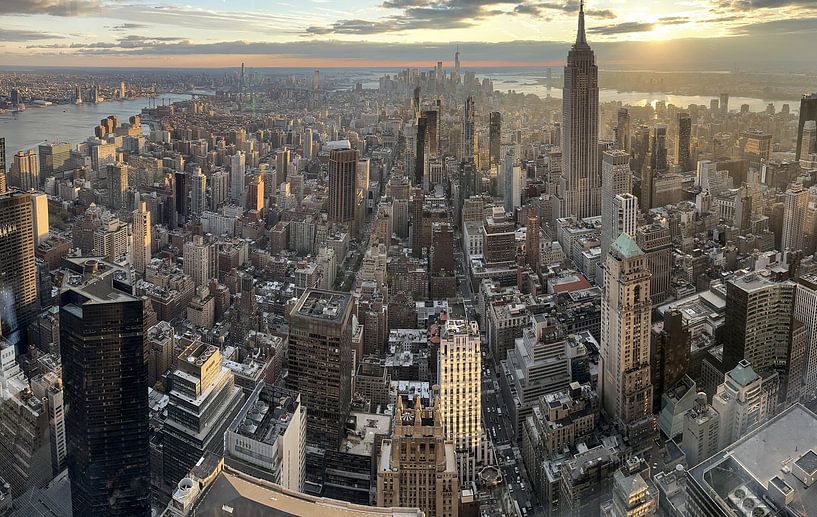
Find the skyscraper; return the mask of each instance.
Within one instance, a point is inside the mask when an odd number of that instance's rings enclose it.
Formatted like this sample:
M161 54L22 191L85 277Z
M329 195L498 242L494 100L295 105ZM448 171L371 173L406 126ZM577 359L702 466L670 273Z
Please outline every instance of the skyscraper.
M682 171L688 171L693 170L693 166L690 154L691 130L691 118L688 113L679 113L678 118L678 127L677 148L676 159L678 164Z
M206 191L207 177L203 174L200 167L196 167L193 172L191 180L191 214L195 216L200 216L206 209Z
M67 143L52 143L50 144L40 144L38 149L39 153L40 176L40 180L44 180L48 176L56 172L60 172L64 170L68 167L71 154L71 145Z
M26 330L36 315L38 302L36 276L35 251L31 195L13 189L0 195L0 235L0 325L1 334L18 347L19 354L25 352Z
M415 176L414 181L415 185L422 188L425 175L425 171L427 143L428 136L427 131L427 127L428 119L424 116L417 117L416 134L416 141L415 164L414 170Z
M378 507L398 506L419 508L426 516L443 517L458 517L458 497L460 484L458 480L454 446L445 436L439 400L434 401L432 407L422 407L420 395L416 397L414 408L405 406L402 395L398 394L391 439L385 440L381 443L377 472L376 503Z
M144 335L150 323L147 310L148 301L132 295L132 288L127 282L127 272L111 263L88 258L66 258L70 279L60 294L60 344L65 395L68 454L68 469L71 482L72 509L74 514L150 516L150 481L147 365Z
M32 201L32 213L33 221L34 243L36 247L47 240L49 236L48 200L46 194L42 192L34 192L31 197Z
M489 165L499 167L501 159L500 153L501 139L501 112L491 112L489 118Z
M192 277L196 286L199 287L208 285L210 280L216 276L216 248L214 244L200 235L194 235L192 241L184 242L183 253L183 261L184 273Z
M720 97L720 101L719 105L720 109L721 116L726 116L729 111L728 107L729 101L729 93L721 93L719 97Z
M637 441L654 428L655 422L652 413L652 386L650 372L650 345L651 321L650 276L646 256L629 235L621 234L611 245L605 262L602 304L601 345L601 389L603 406L610 417L630 439Z
M482 447L481 394L481 363L479 327L475 321L456 320L448 319L442 329L440 339L437 373L440 392L440 413L447 438L454 442L459 466L460 480L474 481L476 477L478 463L483 460Z
M13 160L10 172L9 182L11 186L15 186L24 191L39 188L39 155L32 150L20 151L13 156Z
M783 224L783 230L781 238L781 249L795 251L803 249L805 229L804 224L809 196L808 190L804 189L802 184L794 183L786 190L784 203Z
M786 365L789 346L795 291L795 284L790 281L776 282L757 274L750 273L732 278L726 282L727 301L723 333L724 338L723 359L723 367L727 370L734 368L743 359L748 360L756 371L760 372L768 368Z
M246 165L246 156L242 151L238 151L235 155L229 157L228 160L230 172L230 199L236 203L240 203L244 194L245 171Z
M307 444L324 449L337 449L344 434L344 427L349 413L351 397L353 303L350 294L316 289L307 289L295 304L290 314L289 333L287 387L301 394L301 402L307 407Z
M151 214L147 207L147 203L143 201L139 203L138 208L132 213L133 239L133 265L135 270L140 274L144 275L147 265L151 259L152 234L151 227Z
M629 156L625 151L619 150L605 151L602 155L602 193L601 197L602 215L602 222L601 245L602 257L606 257L611 243L615 240L622 231L633 232L635 228L627 225L628 230L622 230L617 218L620 214L614 211L614 198L621 194L630 194L632 189L631 173L629 163Z
M465 101L463 114L461 148L461 161L468 162L473 162L475 149L474 143L475 125L475 114L474 101L472 97L468 96Z
M599 170L598 121L598 72L593 51L586 41L583 2L580 6L577 39L569 52L564 72L562 138L562 173L558 193L560 201L559 217L575 216L580 219L600 214L601 175Z
M7 170L6 159L6 155L5 138L0 137L0 194L4 193L7 189L7 181L6 176Z
M355 218L356 184L356 171L358 159L358 152L347 145L331 148L329 156L329 206L328 213L330 222L347 224L351 227Z
M651 140L650 155L650 166L653 174L664 172L668 170L667 151L666 141L667 137L667 126L663 124L658 124L653 127Z
M813 120L817 120L817 93L810 93L812 94L802 96L800 104L796 152L795 157L800 159L802 146L803 130L806 121Z
M617 116L617 125L615 129L615 139L616 149L621 150L630 154L631 125L629 112L627 108L619 108Z
M538 217L534 210L530 210L528 217L525 248L526 248L526 263L533 271L538 273L540 261L540 229Z
M120 162L115 164L109 164L107 168L109 195L109 205L114 210L125 209L125 193L128 187L128 165Z

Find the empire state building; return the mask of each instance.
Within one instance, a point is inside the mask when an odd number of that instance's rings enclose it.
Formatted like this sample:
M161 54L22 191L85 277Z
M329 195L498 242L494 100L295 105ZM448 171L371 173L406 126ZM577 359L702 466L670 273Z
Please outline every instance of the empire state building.
M580 218L596 216L600 215L601 179L598 140L598 72L593 51L586 41L583 5L582 1L579 13L578 31L576 41L569 52L564 72L562 138L562 172L557 193L559 200L559 217L573 216Z

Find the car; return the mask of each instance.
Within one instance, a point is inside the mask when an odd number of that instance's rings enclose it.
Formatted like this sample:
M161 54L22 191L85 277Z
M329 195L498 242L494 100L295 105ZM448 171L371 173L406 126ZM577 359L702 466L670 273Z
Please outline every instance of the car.
M512 493L514 492L513 485L514 484L510 484L509 487L509 492Z

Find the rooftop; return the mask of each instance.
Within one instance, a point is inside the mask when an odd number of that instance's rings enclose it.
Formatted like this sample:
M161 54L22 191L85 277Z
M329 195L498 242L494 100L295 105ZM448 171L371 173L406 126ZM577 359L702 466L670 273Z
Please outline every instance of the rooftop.
M351 295L346 293L313 289L309 289L300 297L292 313L304 317L321 320L338 321L343 318L351 299Z

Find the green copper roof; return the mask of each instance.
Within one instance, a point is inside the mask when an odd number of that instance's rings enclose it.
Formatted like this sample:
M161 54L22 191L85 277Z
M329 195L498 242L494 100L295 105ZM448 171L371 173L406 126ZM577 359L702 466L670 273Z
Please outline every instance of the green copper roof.
M727 374L738 384L743 387L747 386L759 378L758 374L753 369L749 363L745 361L741 361L735 368Z
M624 258L630 258L643 255L643 252L633 239L626 233L622 233L611 245L614 250Z

